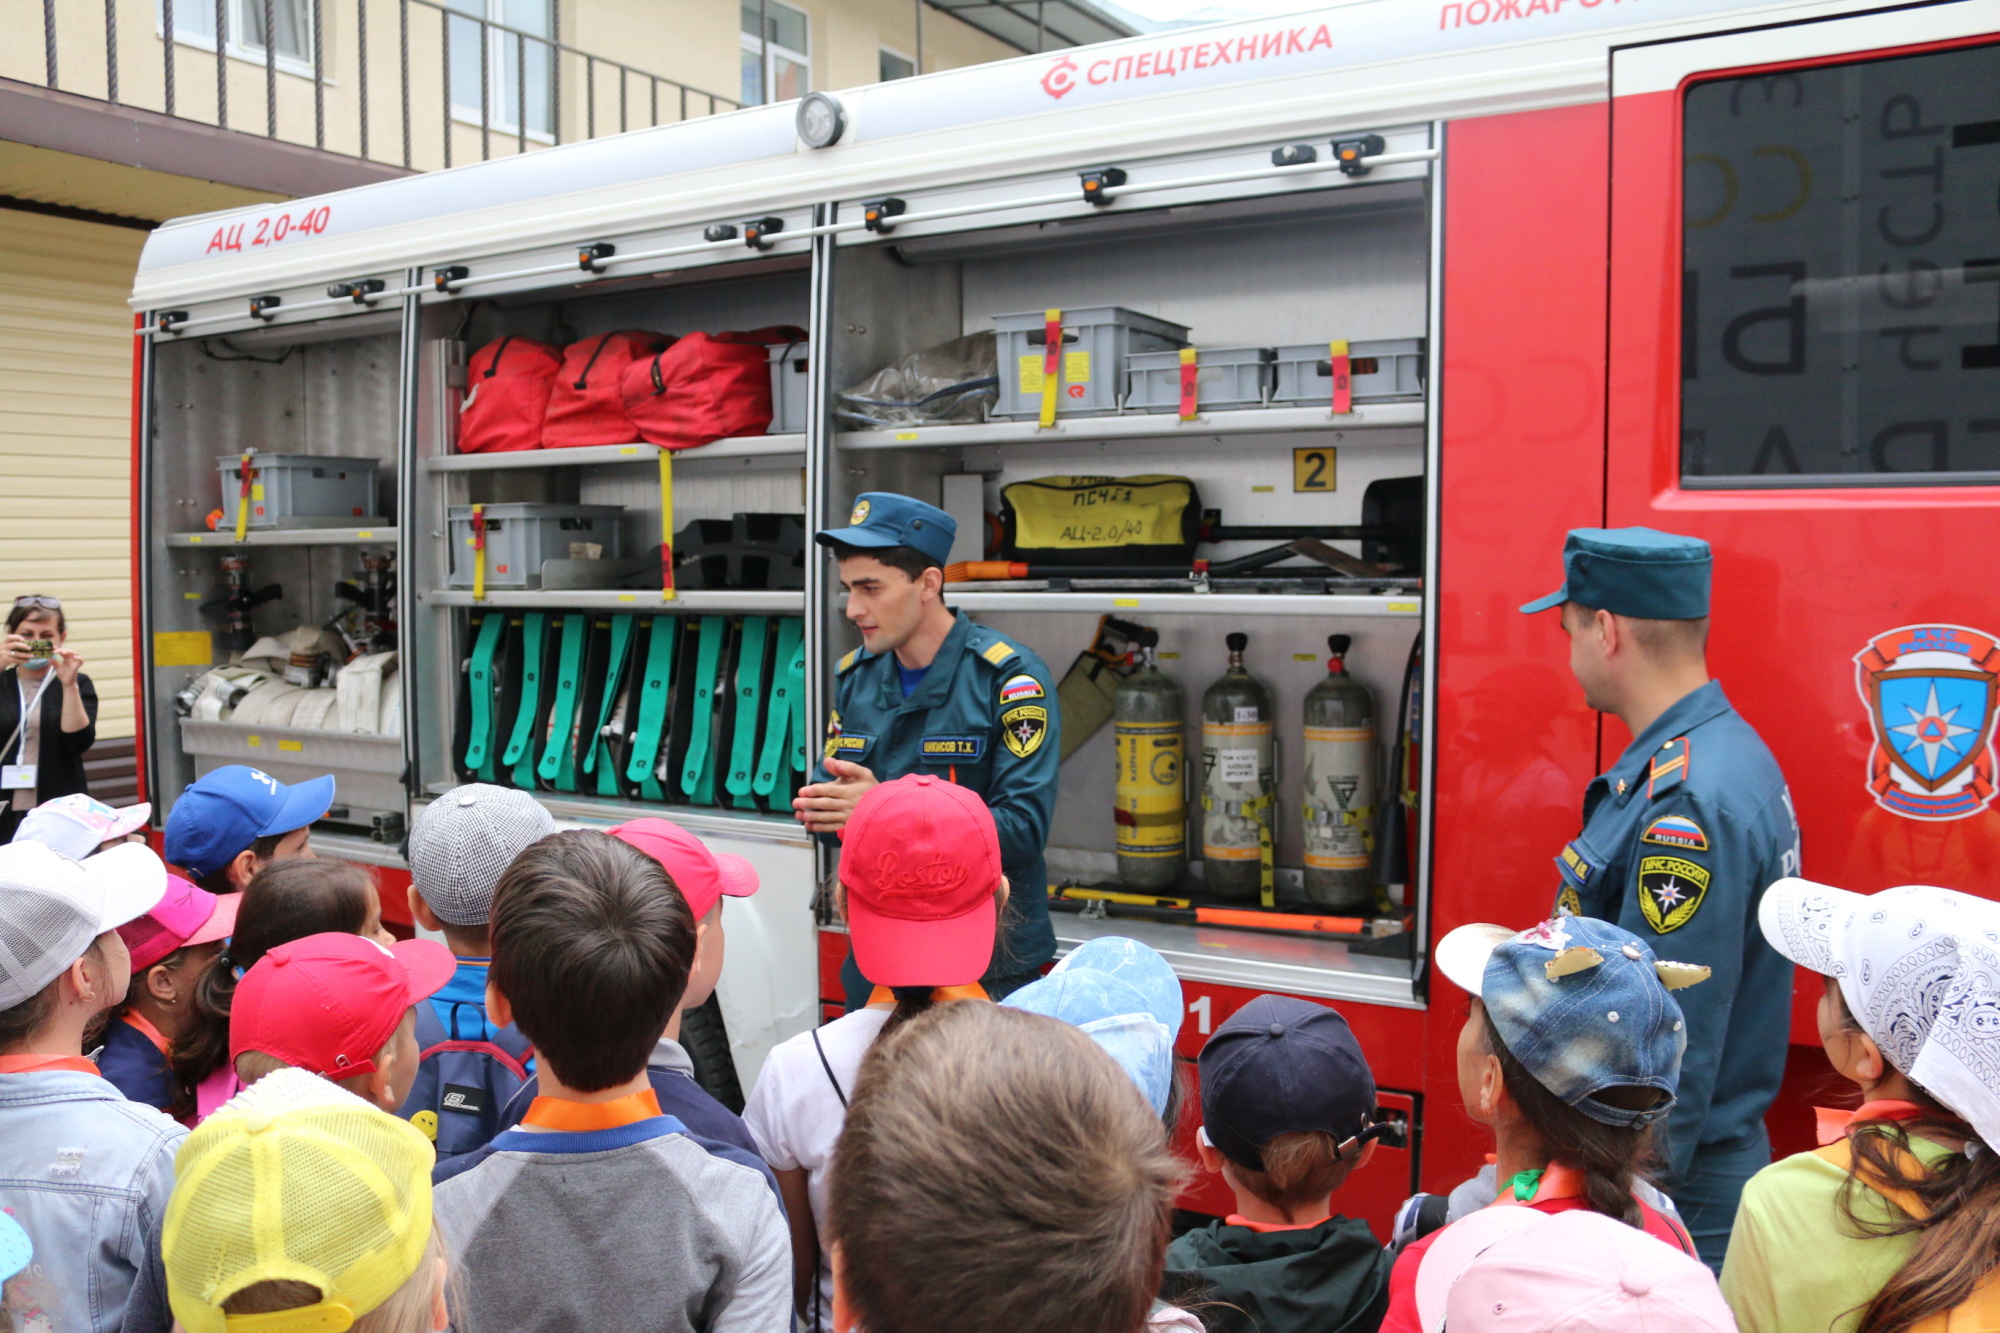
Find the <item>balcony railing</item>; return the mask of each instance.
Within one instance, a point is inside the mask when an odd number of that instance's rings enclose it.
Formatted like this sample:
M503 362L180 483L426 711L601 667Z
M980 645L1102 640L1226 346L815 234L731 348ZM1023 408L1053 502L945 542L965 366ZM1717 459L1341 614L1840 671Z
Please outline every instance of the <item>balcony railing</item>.
M29 41L0 56L0 75L70 93L409 169L425 170L736 109L740 101L563 43L551 4L551 32L542 35L434 0L157 0L148 4L103 0L100 36L94 0L41 0L42 48L37 62ZM12 0L0 9L18 12L35 0ZM329 49L338 54L338 69L329 69ZM1 25L26 37L24 26Z

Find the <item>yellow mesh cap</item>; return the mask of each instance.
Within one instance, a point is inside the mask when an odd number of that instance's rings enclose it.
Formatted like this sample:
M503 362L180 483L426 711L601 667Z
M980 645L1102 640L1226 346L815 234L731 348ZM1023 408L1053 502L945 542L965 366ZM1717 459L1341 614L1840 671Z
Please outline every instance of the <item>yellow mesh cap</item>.
M416 1271L431 1233L433 1147L419 1130L315 1075L289 1068L267 1075L214 1113L191 1133L176 1156L177 1181L164 1219L163 1256L173 1314L187 1333L339 1333L393 1295ZM311 1284L322 1292L320 1304L276 1313L224 1316L223 1302L254 1283L284 1279Z

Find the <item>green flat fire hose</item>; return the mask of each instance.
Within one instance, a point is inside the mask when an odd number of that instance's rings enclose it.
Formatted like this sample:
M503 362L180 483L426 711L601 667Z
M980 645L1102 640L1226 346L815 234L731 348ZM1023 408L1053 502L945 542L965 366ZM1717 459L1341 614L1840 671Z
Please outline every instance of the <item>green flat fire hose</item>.
M638 714L625 773L626 782L637 786L643 799L654 802L664 801L665 795L657 774L657 762L666 726L675 643L681 623L676 616L661 615L652 617L648 642L645 675L639 694Z
M598 715L582 770L586 776L595 775L597 795L616 798L621 794L615 769L615 761L605 734L614 714L619 693L624 682L628 647L634 618L628 614L612 616L610 623L610 640L606 673Z
M760 719L763 686L763 669L769 631L769 617L745 616L734 682L736 702L729 769L724 785L734 808L755 810L753 762Z
M714 717L716 673L726 638L728 623L725 616L700 617L689 740L680 777L681 791L696 805L714 805L714 768L711 751L711 734Z
M806 743L804 646L802 641L793 658L787 674L795 683L791 710L792 750L791 771L803 774L809 772Z
M507 619L503 614L489 614L482 619L472 652L467 664L467 684L470 706L469 734L462 766L480 781L492 783L496 778L490 732L493 725L493 663Z
M575 745L576 706L584 646L590 630L589 617L579 613L571 613L563 617L556 684L542 756L536 771L539 778L561 791L576 792Z
M500 762L510 767L510 784L525 790L534 790L535 776L529 752L535 723L539 710L539 680L543 654L542 648L547 618L546 613L532 612L523 617L522 630L521 694L509 742Z
M793 717L803 709L803 620L796 618L786 618L779 621L773 660L774 672L761 752L752 786L753 793L769 802L776 788Z

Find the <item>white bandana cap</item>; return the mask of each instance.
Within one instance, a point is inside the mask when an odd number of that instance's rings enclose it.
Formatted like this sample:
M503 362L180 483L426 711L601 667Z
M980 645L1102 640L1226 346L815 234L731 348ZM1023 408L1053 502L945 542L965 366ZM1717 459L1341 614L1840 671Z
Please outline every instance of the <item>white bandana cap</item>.
M1796 964L1836 979L1847 1007L1890 1064L1944 1106L1967 1121L1986 1145L2000 1148L2000 904L1935 886L1905 885L1867 896L1789 877L1772 884L1760 902L1758 923L1771 946Z

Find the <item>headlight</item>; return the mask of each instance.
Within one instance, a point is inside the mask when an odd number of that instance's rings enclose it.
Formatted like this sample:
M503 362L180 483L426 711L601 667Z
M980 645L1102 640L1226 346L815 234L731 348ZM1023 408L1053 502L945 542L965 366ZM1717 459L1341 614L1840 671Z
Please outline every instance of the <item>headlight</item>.
M799 138L810 147L817 149L831 146L839 140L846 127L845 109L835 96L822 92L812 92L802 98L796 114L796 127Z

